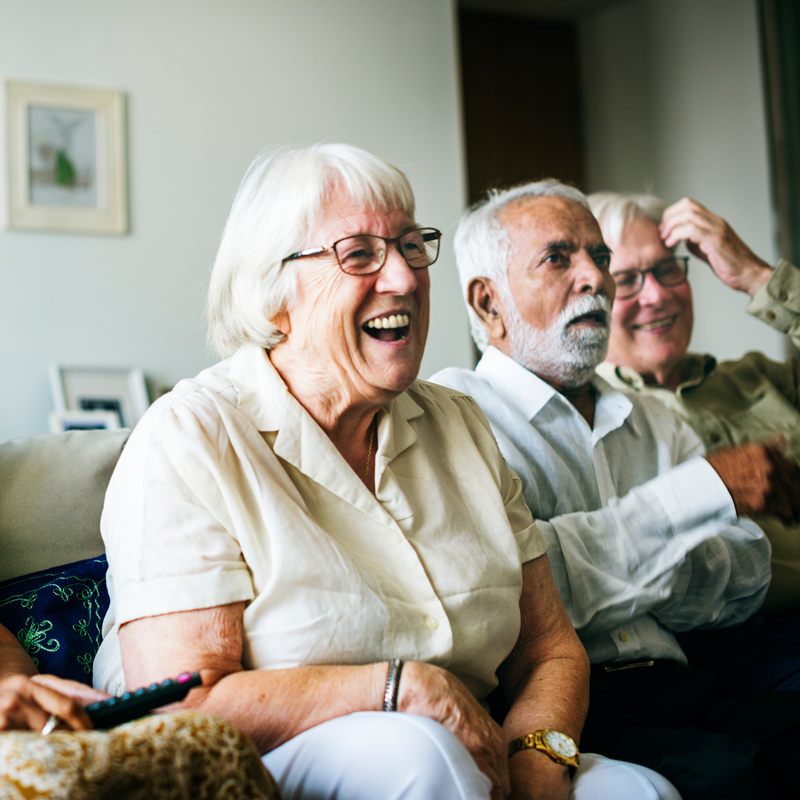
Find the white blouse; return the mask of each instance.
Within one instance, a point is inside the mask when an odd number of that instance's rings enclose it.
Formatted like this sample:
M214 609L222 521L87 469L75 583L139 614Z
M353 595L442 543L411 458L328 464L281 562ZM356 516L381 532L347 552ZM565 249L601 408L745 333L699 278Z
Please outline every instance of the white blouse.
M265 669L314 664L362 664L395 657L431 662L451 670L479 698L496 686L495 671L516 643L520 621L521 564L542 555L548 547L523 500L520 482L503 460L485 417L472 399L452 390L419 381L379 411L374 497L317 424L289 392L262 349L246 345L231 358L184 382L154 404L133 432L109 484L101 525L108 556L111 605L104 627L105 639L95 662L95 685L113 693L124 690L118 638L118 625L142 617L246 601L244 667Z

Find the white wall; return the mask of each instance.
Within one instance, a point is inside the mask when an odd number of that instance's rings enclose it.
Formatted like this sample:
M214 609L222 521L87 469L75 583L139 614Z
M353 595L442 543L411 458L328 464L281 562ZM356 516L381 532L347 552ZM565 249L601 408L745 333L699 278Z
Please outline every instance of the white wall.
M755 0L633 0L583 20L580 27L584 83L589 190L651 191L672 202L688 194L726 218L751 249L772 263L777 257L775 226L770 189L764 102ZM778 359L785 358L785 337L745 314L748 298L727 288L700 262L694 260L691 275L695 301L695 330L691 348L732 359L754 348Z
M203 306L207 278L232 196L251 158L266 144L287 141L345 140L371 149L406 171L417 194L419 222L446 230L443 255L432 271L432 323L423 376L449 364L470 365L471 347L452 257L452 230L465 196L451 0L231 0L140 0L128 4L95 0L38 0L34 3L0 0L0 76L5 79L122 89L127 93L131 232L127 237L108 237L0 230L0 440L45 430L51 402L46 365L141 366L153 385L170 385L214 362L206 348Z

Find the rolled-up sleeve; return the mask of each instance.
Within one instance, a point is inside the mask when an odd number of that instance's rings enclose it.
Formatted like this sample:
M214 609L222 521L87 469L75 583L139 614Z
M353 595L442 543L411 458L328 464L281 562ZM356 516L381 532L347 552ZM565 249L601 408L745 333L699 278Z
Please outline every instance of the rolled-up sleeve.
M252 600L254 593L251 577L230 523L230 498L237 495L246 503L246 490L238 485L227 438L221 435L211 414L205 419L179 402L153 409L131 436L109 484L101 525L114 581L116 599L115 618L119 624L143 617Z

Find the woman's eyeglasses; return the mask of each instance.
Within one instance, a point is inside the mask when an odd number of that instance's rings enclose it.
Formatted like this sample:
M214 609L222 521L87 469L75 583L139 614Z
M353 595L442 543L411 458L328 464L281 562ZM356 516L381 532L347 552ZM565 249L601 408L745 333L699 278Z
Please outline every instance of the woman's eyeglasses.
M368 275L379 271L386 260L389 245L396 244L399 252L410 268L417 269L429 267L437 260L442 233L434 228L420 228L409 231L398 237L390 238L373 235L348 236L337 241L330 245L311 248L291 254L282 260L282 264L296 259L314 256L333 251L342 271L351 275Z

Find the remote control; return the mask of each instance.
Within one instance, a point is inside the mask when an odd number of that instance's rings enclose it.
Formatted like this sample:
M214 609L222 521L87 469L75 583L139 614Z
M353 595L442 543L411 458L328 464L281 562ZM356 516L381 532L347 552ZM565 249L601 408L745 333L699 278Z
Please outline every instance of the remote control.
M96 729L107 729L143 716L153 709L183 699L191 688L201 685L202 681L198 672L190 673L185 672L174 678L129 692L117 697L113 697L86 706L85 710Z

